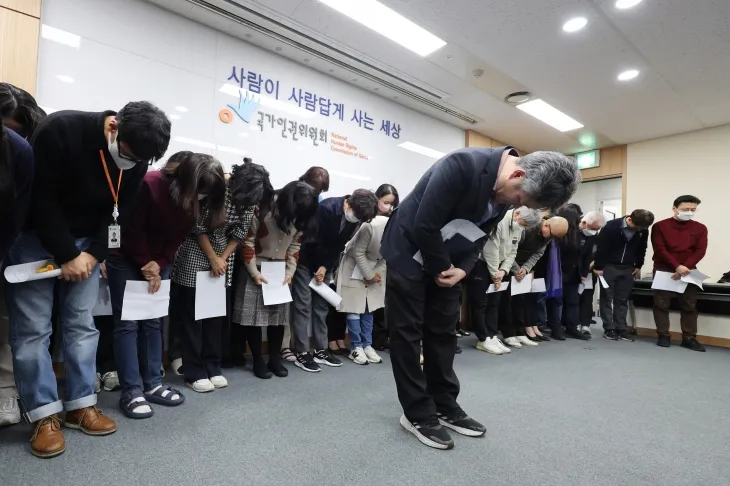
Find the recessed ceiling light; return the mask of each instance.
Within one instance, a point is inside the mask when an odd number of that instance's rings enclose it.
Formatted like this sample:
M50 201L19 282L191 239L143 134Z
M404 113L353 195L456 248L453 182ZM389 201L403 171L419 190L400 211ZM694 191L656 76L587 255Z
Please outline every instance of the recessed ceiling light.
M75 80L71 77L67 75L64 75L60 74L56 76L59 80L65 83L73 83L74 81Z
M587 19L584 17L576 17L567 21L563 26L563 30L570 33L575 32L584 28L587 24Z
M510 104L515 105L526 102L530 100L532 96L530 92L524 91L512 93L505 97L504 101Z
M408 141L400 144L398 146L407 150L423 155L437 159L442 157L446 154L431 148L427 147Z
M515 106L522 111L557 129L562 132L565 132L584 127L577 121L540 99L536 99Z
M184 106L177 106L174 108L179 111L185 113L183 112L188 112L188 108Z
M639 4L643 0L617 0L615 3L615 7L619 9L628 9L633 7Z
M323 3L419 55L424 57L443 47L446 42L376 0L361 0L357 1L347 0L319 0Z
M639 71L635 69L632 69L621 72L616 78L620 81L627 81L635 78L639 75Z

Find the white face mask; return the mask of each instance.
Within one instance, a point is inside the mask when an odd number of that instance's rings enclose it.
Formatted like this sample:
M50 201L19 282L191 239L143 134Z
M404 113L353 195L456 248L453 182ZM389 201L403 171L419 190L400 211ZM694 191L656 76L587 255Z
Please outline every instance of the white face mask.
M354 213L351 211L346 211L345 214L346 220L351 223L358 223L359 221L357 217L355 217Z
M207 194L198 194L198 200L200 201L206 198L207 196Z
M587 236L592 236L596 234L597 234L597 230L595 230L587 229L587 228L582 230L583 234Z
M119 147L116 138L114 142L111 141L111 134L109 134L108 141L108 150L118 168L121 170L127 170L133 168L136 164L135 162L124 158L120 155Z
M684 221L688 221L693 219L695 215L695 213L691 211L678 211L678 219Z

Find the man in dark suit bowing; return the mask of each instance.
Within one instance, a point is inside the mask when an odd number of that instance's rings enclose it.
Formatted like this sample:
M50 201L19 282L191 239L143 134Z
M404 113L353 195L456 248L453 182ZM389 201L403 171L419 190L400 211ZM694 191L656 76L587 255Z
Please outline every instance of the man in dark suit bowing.
M473 242L458 234L444 241L440 230L448 223L457 219L467 220L489 235L510 207L556 208L568 201L578 187L581 177L574 159L555 152L536 152L521 158L512 146L492 149L478 148L460 149L443 157L428 170L391 217L382 240L381 252L388 265L388 277L386 283L386 319L390 324L391 358L399 399L404 411L399 423L426 445L439 449L452 449L453 441L444 426L464 435L476 437L484 435L487 429L466 414L458 405L459 382L453 369L456 340L454 330L459 318L461 282L474 266L484 239ZM419 355L421 341L423 345L424 367L420 368ZM419 250L423 264L413 258Z

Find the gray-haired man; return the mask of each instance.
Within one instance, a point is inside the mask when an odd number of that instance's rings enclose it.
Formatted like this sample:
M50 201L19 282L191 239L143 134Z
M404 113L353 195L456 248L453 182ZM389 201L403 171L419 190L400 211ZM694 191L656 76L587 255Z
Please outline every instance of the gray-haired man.
M391 358L398 394L404 412L400 424L428 446L440 449L451 449L454 443L444 426L466 436L482 436L487 431L483 425L469 417L458 405L459 382L452 368L456 347L455 327L460 315L461 280L473 269L484 240L471 242L457 234L445 243L440 232L443 226L457 218L471 221L487 234L491 233L510 207L555 208L567 202L576 190L581 179L579 169L572 158L553 152L536 152L521 158L511 146L492 149L466 148L448 154L430 168L390 218L382 240L381 252L388 264L388 278L386 284L386 319L390 324ZM422 371L419 363L419 352L422 340L425 365ZM423 262L422 266L412 256L420 251Z

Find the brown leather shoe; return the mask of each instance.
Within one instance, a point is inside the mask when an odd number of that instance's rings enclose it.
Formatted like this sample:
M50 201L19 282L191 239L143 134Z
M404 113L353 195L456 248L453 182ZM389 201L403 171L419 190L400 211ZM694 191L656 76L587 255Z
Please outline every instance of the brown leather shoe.
M60 429L61 425L60 421L57 415L52 415L39 420L36 424L34 433L31 439L31 453L36 456L42 458L51 458L62 454L65 450L65 440L63 434Z
M79 429L87 435L98 436L102 436L111 434L117 431L117 426L113 420L104 416L102 411L95 406L89 407L67 412L65 417L64 424L67 428Z

